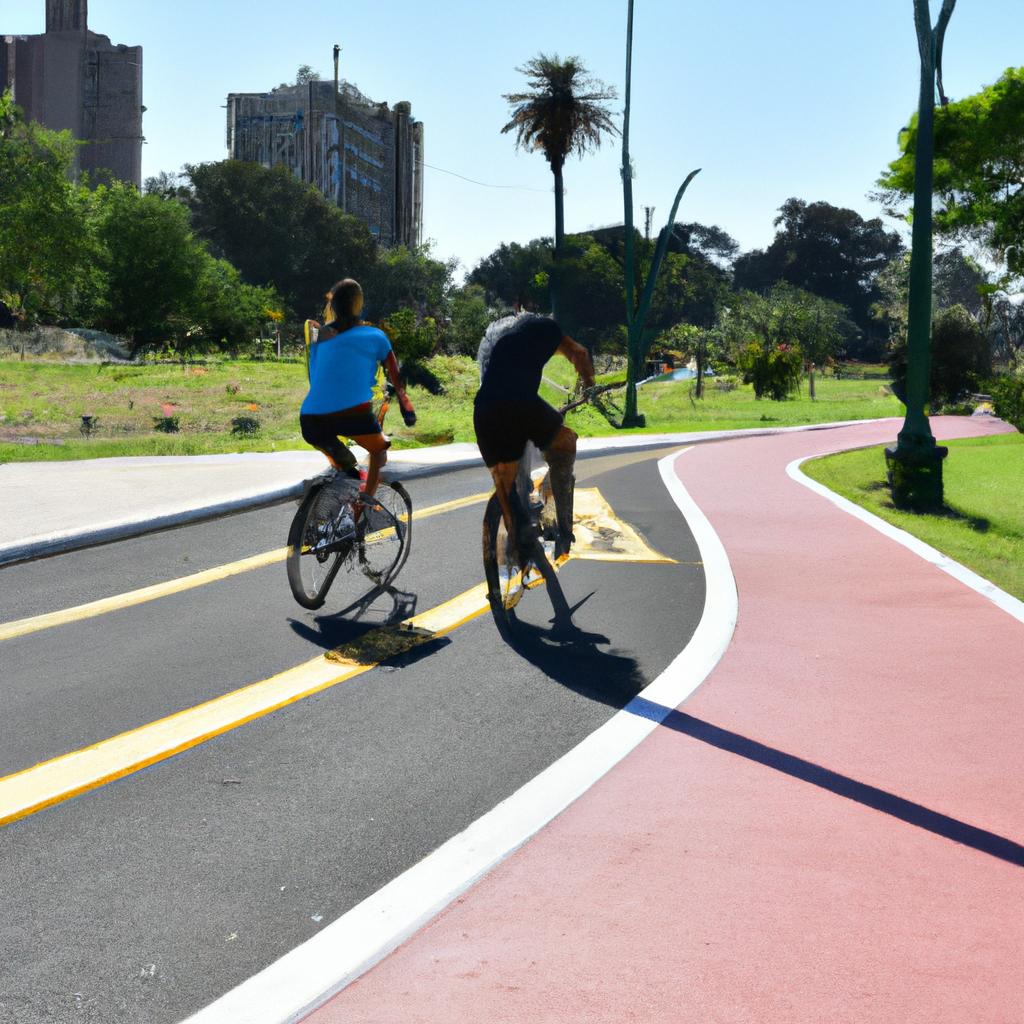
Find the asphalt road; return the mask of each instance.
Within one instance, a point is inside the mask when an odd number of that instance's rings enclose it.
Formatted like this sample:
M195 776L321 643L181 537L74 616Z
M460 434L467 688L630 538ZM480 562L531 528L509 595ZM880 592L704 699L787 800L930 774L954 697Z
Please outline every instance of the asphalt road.
M0 1022L118 1022L174 1024L301 943L485 813L593 731L662 670L685 645L702 614L704 583L695 543L657 475L657 451L592 458L577 465L578 486L597 487L616 513L677 566L570 561L560 576L580 626L608 641L568 652L538 638L514 652L503 644L488 616L479 617L394 664L386 664L148 768L0 828ZM331 597L320 612L305 612L293 602L280 563L148 603L0 642L0 777L157 720L306 661L370 629L396 610L390 597L377 602L358 622L338 619ZM65 608L282 547L295 505L290 503L0 570L0 623ZM399 580L401 614L427 610L479 582L482 503L416 522L412 555ZM482 466L409 483L415 507L422 508L489 489ZM531 608L543 610L543 594L530 594Z

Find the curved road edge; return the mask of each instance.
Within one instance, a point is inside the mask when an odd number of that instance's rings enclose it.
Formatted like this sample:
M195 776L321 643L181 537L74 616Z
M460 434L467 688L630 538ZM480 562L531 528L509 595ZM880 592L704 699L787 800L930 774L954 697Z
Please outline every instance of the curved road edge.
M705 568L706 590L702 617L690 641L661 674L604 725L494 809L297 948L191 1017L183 1024L291 1024L304 1018L388 955L579 798L641 742L705 681L729 647L738 617L737 591L727 553L715 531L672 469L681 452L675 452L658 462L661 478L692 533Z
M813 492L825 498L842 510L860 520L972 589L1018 620L1024 623L1024 602L999 588L995 584L911 534L877 516L804 474L801 468L804 463L821 456L806 456L792 461L786 467L787 475Z

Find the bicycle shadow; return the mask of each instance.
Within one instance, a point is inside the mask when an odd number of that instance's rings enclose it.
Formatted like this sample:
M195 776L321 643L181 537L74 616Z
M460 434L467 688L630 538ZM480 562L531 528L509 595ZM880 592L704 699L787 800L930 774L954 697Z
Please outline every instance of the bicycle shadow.
M337 652L368 664L380 664L388 667L401 668L435 652L451 642L448 637L424 638L422 634L400 628L401 623L415 615L419 596L389 585L374 588L346 607L334 613L317 615L312 626L301 620L291 619L288 624L297 635L330 653Z
M613 648L603 652L598 646L610 645L610 639L600 634L586 632L574 625L567 629L546 628L527 622L519 621L513 630L505 634L503 638L510 648L557 683L580 695L615 708L622 708L646 687L647 683L636 659L626 652Z

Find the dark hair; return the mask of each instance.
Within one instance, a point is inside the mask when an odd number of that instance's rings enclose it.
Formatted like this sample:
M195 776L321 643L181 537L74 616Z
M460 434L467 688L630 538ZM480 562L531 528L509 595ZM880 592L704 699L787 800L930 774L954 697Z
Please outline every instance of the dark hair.
M361 287L354 279L347 278L339 281L332 287L327 296L330 310L333 315L333 325L340 333L360 323L361 302L363 295ZM360 312L355 312L358 305Z

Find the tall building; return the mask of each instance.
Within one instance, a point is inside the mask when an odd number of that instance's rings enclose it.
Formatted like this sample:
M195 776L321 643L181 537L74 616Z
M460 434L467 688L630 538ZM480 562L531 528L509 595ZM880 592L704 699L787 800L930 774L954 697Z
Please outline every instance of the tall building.
M412 118L409 102L397 102L393 108L366 98L352 84L315 81L280 87L268 93L231 93L227 99L227 145L230 158L256 162L268 167L285 165L299 178L313 185L339 208L362 219L380 245L419 245L422 235L423 177L423 124Z
M12 90L15 103L22 107L27 117L53 130L69 130L75 138L86 144L77 148L75 170L88 172L99 179L113 178L141 186L142 106L142 47L115 45L107 37L88 30L87 0L45 0L45 34L0 37L0 90Z

